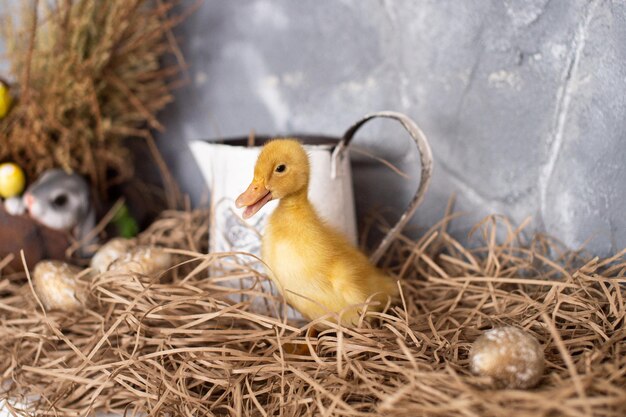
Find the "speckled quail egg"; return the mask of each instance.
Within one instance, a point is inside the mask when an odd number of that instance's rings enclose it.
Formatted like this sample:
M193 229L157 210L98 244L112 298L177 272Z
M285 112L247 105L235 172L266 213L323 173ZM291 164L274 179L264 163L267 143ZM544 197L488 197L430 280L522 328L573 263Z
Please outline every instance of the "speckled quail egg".
M161 272L172 266L173 262L171 254L165 252L163 248L152 246L137 246L124 256L119 258L110 265L109 270L127 273L136 273L145 275L149 275L156 272Z
M535 387L542 377L544 369L544 354L543 349L537 340L527 332L512 326L506 326L488 330L474 342L469 355L470 365L472 372L478 375L491 377L496 387L502 388L525 389Z
M79 281L76 277L80 271L78 267L59 261L44 260L37 263L33 271L33 283L35 291L46 310L61 310L68 311L75 310L82 307L82 302L84 301L86 288Z
M9 162L0 164L0 197L5 198L9 198L19 196L23 191L25 187L25 176L21 167L14 163Z
M135 245L134 240L122 238L115 238L110 240L99 248L92 258L90 264L93 270L101 273L106 271L112 263L114 263L117 259L124 258L132 249Z

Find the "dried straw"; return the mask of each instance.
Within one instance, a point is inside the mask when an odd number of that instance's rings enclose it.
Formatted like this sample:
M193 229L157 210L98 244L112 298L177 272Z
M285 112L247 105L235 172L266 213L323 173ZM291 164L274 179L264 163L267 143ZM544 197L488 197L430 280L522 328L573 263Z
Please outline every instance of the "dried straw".
M9 14L0 17L0 34L4 39L13 77L17 83L11 91L19 94L19 99L7 117L0 122L0 160L13 160L22 166L31 180L48 168L59 167L87 176L94 187L103 194L112 186L132 178L133 168L129 152L123 141L129 138L144 138L154 151L151 129L162 131L163 127L157 118L157 113L173 100L171 89L185 63L170 31L184 16L168 16L178 0L145 0L104 1L90 0L42 1L34 0L22 3L23 11L17 20ZM165 67L163 59L169 56L174 57L176 63ZM17 3L11 3L4 8L12 10Z
M226 284L246 278L265 280L266 276L245 266L246 256L238 254L239 264L232 262L232 254L205 254L208 216L201 212L168 212L140 238L168 246L181 262L165 276L124 276L106 272L90 281L90 307L81 313L43 312L28 282L3 277L0 283L0 370L6 390L1 397L25 400L26 406L12 401L14 414L82 416L96 410L139 415L328 416L390 415L395 416L622 416L626 414L626 333L624 329L626 250L604 260L564 250L557 242L539 235L526 242L522 236L523 227L516 228L498 216L490 216L476 227L472 249L463 246L446 232L450 215L417 241L399 235L383 260L389 272L401 278L402 300L357 328L334 327L315 337L306 334L307 326L283 318L283 301L261 291L258 285L240 290ZM545 346L547 364L545 377L534 390L494 390L486 378L469 375L467 359L471 343L484 329L508 323L528 330ZM251 311L252 300L265 299L273 315ZM308 346L309 355L290 354L283 347L288 343ZM497 243L499 231L508 237Z

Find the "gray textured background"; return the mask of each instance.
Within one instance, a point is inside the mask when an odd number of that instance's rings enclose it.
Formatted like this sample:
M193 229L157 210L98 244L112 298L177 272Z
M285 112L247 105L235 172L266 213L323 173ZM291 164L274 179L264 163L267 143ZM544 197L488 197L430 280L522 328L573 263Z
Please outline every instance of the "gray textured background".
M178 92L178 101L167 114L168 131L161 142L189 192L200 195L197 172L183 146L185 140L246 135L251 128L261 133L305 132L338 135L360 116L373 110L392 109L407 113L421 126L432 143L435 159L435 177L424 204L418 211L415 222L423 229L440 218L451 193L457 193L457 209L469 214L453 223L453 231L462 237L474 221L491 212L507 214L518 222L531 215L534 227L554 235L574 249L585 243L596 253L605 254L626 247L626 128L626 5L623 1L518 0L492 1L423 0L417 1L338 0L255 0L231 2L208 0L178 31L190 64L191 85ZM360 164L354 172L359 213L389 205L399 211L415 187L376 164ZM372 124L358 136L357 142L398 163L415 175L419 172L410 143L391 122Z
M441 218L449 195L457 193L457 209L469 214L453 223L453 232L462 237L474 221L491 212L504 213L518 222L531 215L534 227L559 237L569 246L576 249L591 237L587 247L601 255L626 247L626 185L626 4L622 1L549 0L431 0L408 1L348 0L246 0L232 1L208 0L176 31L190 65L190 84L177 92L177 101L164 115L168 131L159 141L185 190L197 200L204 188L185 144L189 140L247 135L250 129L266 134L299 132L338 135L364 113L387 109L405 112L419 124L431 141L435 158L435 177L425 202L414 220L421 230ZM388 206L400 211L415 186L376 164L364 161L355 168L356 198L360 214ZM415 176L419 173L413 149L403 133L391 121L371 124L359 134L356 143L390 159Z

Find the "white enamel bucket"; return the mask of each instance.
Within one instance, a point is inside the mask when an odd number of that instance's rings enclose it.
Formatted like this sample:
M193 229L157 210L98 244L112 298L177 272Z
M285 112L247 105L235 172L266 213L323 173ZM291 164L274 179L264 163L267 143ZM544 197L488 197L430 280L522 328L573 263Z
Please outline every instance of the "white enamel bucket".
M417 125L405 115L396 112L386 111L368 114L350 127L341 138L289 135L301 140L310 157L311 167L311 180L309 190L309 198L321 217L355 243L357 239L352 179L348 151L353 136L364 123L375 118L388 118L398 121L406 130L414 141L420 153L421 173L419 186L407 209L370 257L373 263L378 261L394 238L408 222L423 198L431 177L432 167L431 151L426 138ZM244 252L260 256L261 237L268 217L277 205L276 201L269 202L252 218L245 220L241 217L243 210L235 208L235 200L246 188L253 177L255 163L263 144L269 138L258 138L255 142L258 146L246 146L247 142L243 137L223 143L213 143L205 141L197 141L190 143L191 150L211 193L212 219L210 230L210 252Z

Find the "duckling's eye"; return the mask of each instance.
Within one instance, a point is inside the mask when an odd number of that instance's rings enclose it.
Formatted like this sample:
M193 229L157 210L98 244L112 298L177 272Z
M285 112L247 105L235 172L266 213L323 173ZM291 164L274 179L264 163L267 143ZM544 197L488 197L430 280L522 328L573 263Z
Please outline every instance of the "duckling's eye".
M67 195L63 194L61 194L57 196L51 201L53 206L58 207L62 207L66 205L68 201L68 199Z
M282 164L281 164L277 166L275 170L276 172L281 173L285 171L286 169L286 165Z

